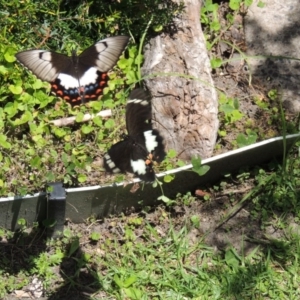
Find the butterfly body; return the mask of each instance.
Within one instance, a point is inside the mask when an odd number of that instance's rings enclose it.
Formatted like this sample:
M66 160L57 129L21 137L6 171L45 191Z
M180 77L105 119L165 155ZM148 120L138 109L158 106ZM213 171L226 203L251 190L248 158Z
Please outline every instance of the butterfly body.
M79 55L72 51L72 56L69 56L51 51L41 50L36 49L23 51L16 54L17 60L30 70L39 78L50 83L52 92L59 97L64 99L72 104L77 104L84 101L97 100L102 93L107 84L109 78L107 72L114 67L127 44L130 39L126 36L117 36L107 38L98 42L92 46L86 49Z
M123 140L113 145L104 156L104 168L108 171L114 173L123 173L128 172L133 173L141 179L147 182L153 182L155 179L155 174L153 168L153 161L161 162L165 156L165 152L162 138L157 130L152 129L151 116L151 103L148 95L141 89L135 89L130 95L126 107L126 124L128 135L123 135Z

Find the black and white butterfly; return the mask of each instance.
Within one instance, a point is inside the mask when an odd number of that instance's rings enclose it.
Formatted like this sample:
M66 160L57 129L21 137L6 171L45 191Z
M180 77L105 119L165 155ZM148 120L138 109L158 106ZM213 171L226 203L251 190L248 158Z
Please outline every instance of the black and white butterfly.
M158 131L152 128L151 117L151 107L150 96L142 89L137 89L132 91L127 101L126 110L126 124L128 135L123 134L123 140L113 145L104 156L103 163L105 170L112 173L127 172L133 173L142 180L148 182L153 182L155 179L155 174L153 168L153 161L161 162L165 157L166 154L164 149L163 140Z
M71 57L51 51L41 50L34 49L20 52L16 54L17 60L35 74L38 78L51 84L51 90L54 94L72 104L73 105L92 100L97 100L107 85L108 80L108 76L107 72L114 67L130 38L126 36L114 36L99 41L92 46L84 50L81 54L77 56L74 50Z

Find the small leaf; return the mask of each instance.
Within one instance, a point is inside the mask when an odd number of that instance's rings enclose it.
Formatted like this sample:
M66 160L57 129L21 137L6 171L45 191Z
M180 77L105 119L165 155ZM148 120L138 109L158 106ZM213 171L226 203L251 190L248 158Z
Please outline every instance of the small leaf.
M127 288L133 284L133 283L137 281L137 276L133 275L132 275L123 282L123 287Z
M223 63L222 59L218 58L213 58L212 60L211 58L210 64L211 62L211 67L214 69L219 68L222 64Z
M191 161L191 162L193 166L192 171L196 172L199 176L202 176L206 174L210 168L208 165L202 165L201 162L201 158L199 157L200 158L196 157L193 157Z
M167 154L168 157L171 158L175 158L177 154L177 153L174 149L170 149Z
M84 118L84 114L82 112L78 112L76 116L76 120L75 118L76 122L82 122L83 118Z
M230 0L229 3L229 7L233 10L238 10L240 6L241 0Z
M87 134L88 134L94 130L94 128L90 125L84 124L81 128L82 133Z
M81 183L83 183L87 181L87 176L84 174L79 174L78 177L78 181Z
M175 177L174 175L168 174L164 176L163 181L166 183L168 183L172 181Z
M4 55L5 60L10 63L14 62L15 60L16 62L15 53L15 49L11 47L8 47L5 52Z
M132 287L130 288L124 288L124 290L128 298L132 300L138 300L142 299L143 294L141 290L140 290L136 288Z
M7 140L7 137L5 135L1 134L0 135L0 147L2 147L6 149L10 149L11 148L11 144L5 140Z
M92 232L91 236L91 240L96 241L98 241L100 238L100 233L98 232Z
M120 278L119 278L117 274L115 274L114 277L114 282L119 286L117 287L122 288L123 287L123 283Z
M261 8L265 7L265 2L261 1L259 1L257 5L260 9Z
M74 252L77 251L78 247L79 249L79 240L78 238L74 238L76 239L72 241L71 245L69 250L68 257L71 257Z

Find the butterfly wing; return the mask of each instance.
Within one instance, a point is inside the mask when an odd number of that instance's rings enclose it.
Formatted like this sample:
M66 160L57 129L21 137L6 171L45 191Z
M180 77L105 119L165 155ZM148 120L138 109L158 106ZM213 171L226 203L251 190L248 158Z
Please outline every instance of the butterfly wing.
M79 62L79 72L81 73L87 71L84 69L91 67L95 67L98 71L103 72L107 72L114 67L129 41L129 36L112 36L114 37L109 37L103 40L98 41L97 43L90 47L86 49L80 54L78 58Z
M57 78L60 73L71 68L72 64L71 58L63 54L58 53L50 51L42 50L27 50L17 53L16 56L17 60L24 66L34 73L38 78L44 81L51 82Z
M131 93L127 102L126 111L126 124L128 135L124 140L112 146L108 152L104 157L104 166L107 171L116 173L119 172L129 172L133 173L141 179L147 182L153 182L155 178L152 161L155 160L159 162L163 160L165 156L165 152L162 138L157 130L152 129L151 118L151 108L150 95L141 89L136 89Z
M107 72L115 65L130 39L126 36L116 36L110 37L98 42L85 50L78 57L75 53L70 57L56 52L41 50L29 50L20 52L16 54L17 60L30 70L39 78L42 80L50 82L52 92L59 97L64 99L72 104L82 103L83 97L85 101L96 100L102 95L104 87L107 87L108 77Z
M151 101L151 95L142 89L140 88L134 90L130 93L129 98L127 101L126 110L126 125L127 131L130 136L138 136L143 132L152 129L151 119L152 115Z

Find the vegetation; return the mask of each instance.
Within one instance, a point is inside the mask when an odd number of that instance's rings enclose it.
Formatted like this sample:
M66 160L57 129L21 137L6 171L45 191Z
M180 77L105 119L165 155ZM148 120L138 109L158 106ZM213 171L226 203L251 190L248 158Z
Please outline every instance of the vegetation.
M237 174L227 174L223 180L196 191L197 198L189 193L170 200L162 197L165 203L153 210L146 207L139 213L100 220L91 218L81 225L69 224L58 239L47 239L47 228L27 226L25 218L19 220L20 231L12 232L0 228L0 299L14 292L18 297L33 296L40 290L52 299L296 299L300 297L299 281L300 246L299 225L300 208L299 203L300 168L298 154L295 149L284 157L283 163L273 162L265 166L242 170ZM148 25L147 37L171 26L171 17L182 9L167 0L162 6L159 1L149 0L139 3L128 1L96 1L92 3L77 1L51 1L42 2L16 1L1 3L0 38L0 197L37 191L46 181L61 180L68 186L99 182L99 178L87 178L90 173L99 174L101 170L93 163L118 137L123 128L124 103L128 92L139 79L139 66L142 61L140 43ZM48 95L48 85L38 80L15 62L14 54L21 49L40 47L70 53L74 46L81 50L107 35L128 34L133 38L131 43L115 69L101 102L73 108L61 101L58 109L58 99ZM220 92L220 126L218 151L231 133L230 147L240 147L280 132L291 133L297 130L297 122L284 116L278 91L272 90L260 97L256 96L252 99L260 109L267 127L257 125L256 121L248 119L240 107L240 99L229 97ZM218 14L218 4L206 0L201 15L209 50L223 39ZM230 0L228 8L227 29L231 26L234 16L252 1ZM114 117L107 119L95 118L87 123L80 123L85 112L94 113L106 108L114 109ZM66 116L76 116L76 123L70 127L56 127L49 121ZM238 236L238 243L230 247L231 240L218 245L214 240L231 232ZM177 153L170 151L163 167L167 170L184 162L174 162ZM216 73L226 62L224 57L212 57L212 65ZM207 169L197 159L193 159L194 170L201 176ZM237 216L243 211L247 212L246 225ZM33 278L40 280L33 289Z
M63 181L66 186L93 185L106 180L101 177L101 168L94 162L117 140L124 129L123 117L125 100L129 92L140 79L138 71L143 60L139 44L146 29L152 34L170 24L173 16L181 8L167 1L161 6L157 0L145 1L141 4L134 3L95 1L91 4L79 1L52 1L44 2L20 1L2 2L0 9L4 17L0 21L1 35L0 58L1 65L0 72L1 78L0 99L1 103L0 116L0 140L1 144L0 161L0 196L19 195L40 191L40 187L51 181ZM30 48L52 49L70 54L73 49L81 51L95 42L109 35L119 34L131 34L132 41L123 57L118 61L118 66L110 76L109 86L105 90L101 101L95 101L88 104L73 108L49 94L49 85L39 80L17 63L14 56L16 52ZM103 109L114 109L114 116L107 119L96 117L86 123L82 123L84 113L95 114ZM75 125L58 127L52 124L52 120L76 115ZM90 173L98 174L97 178L90 178Z

